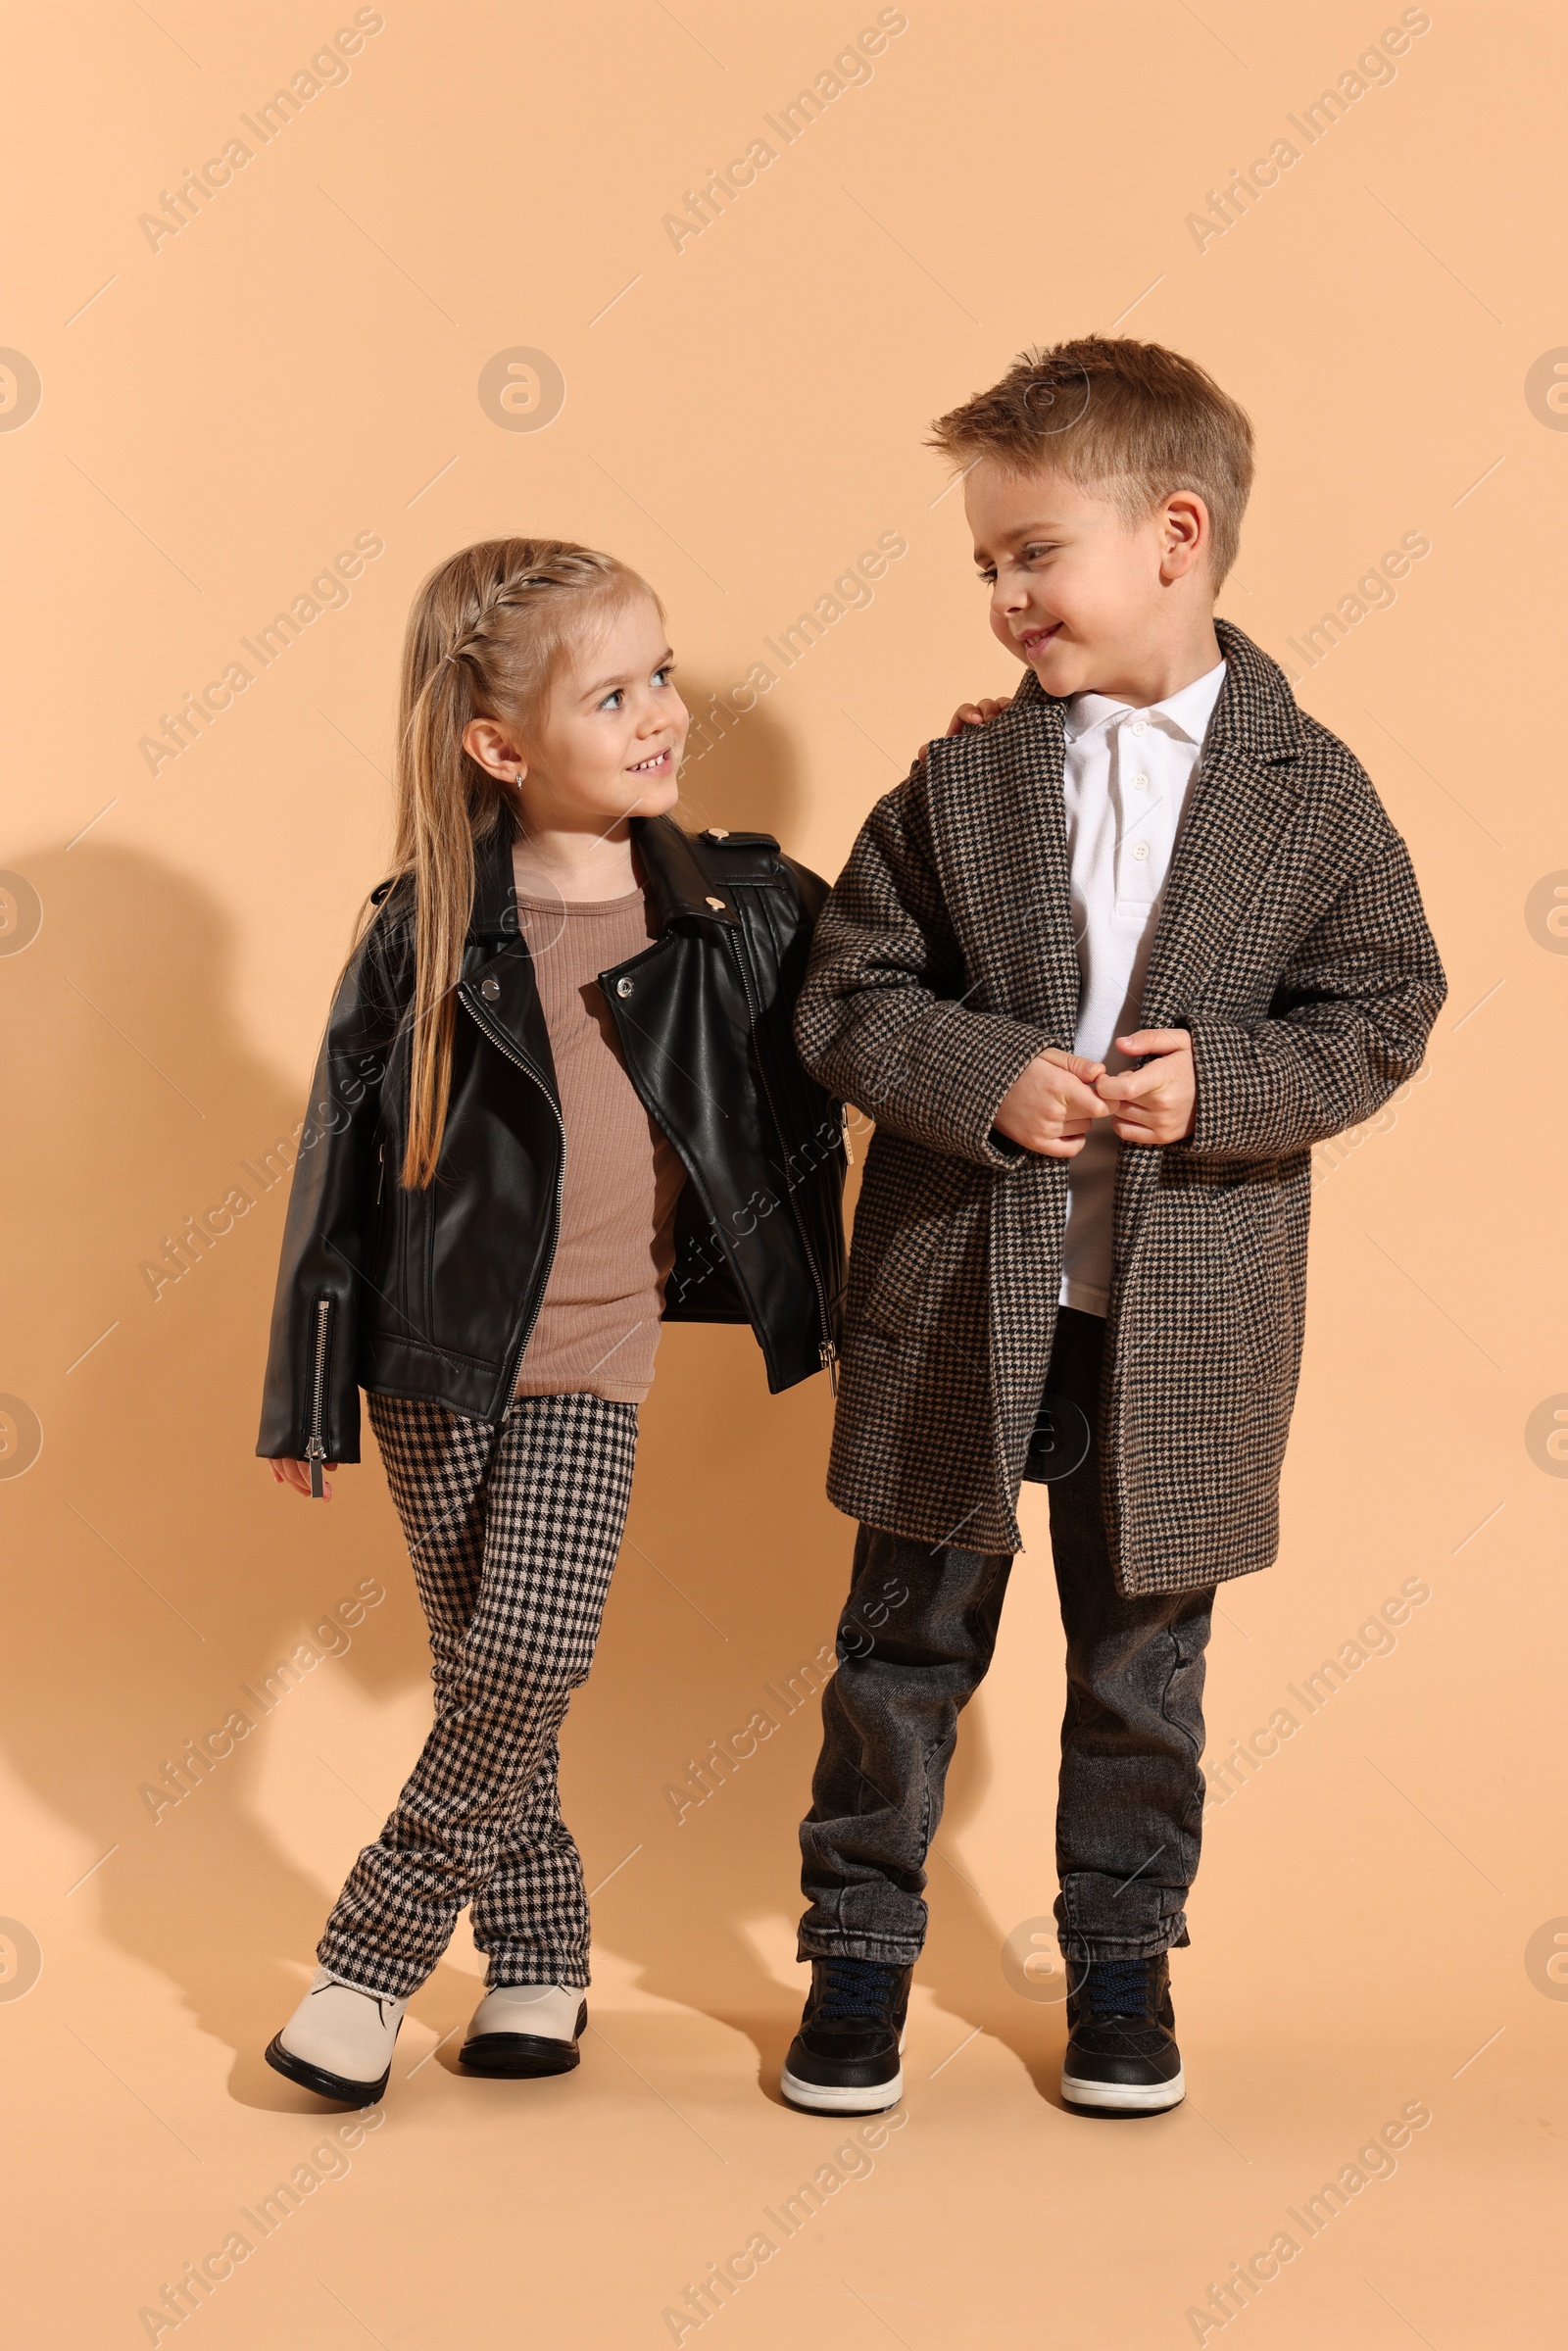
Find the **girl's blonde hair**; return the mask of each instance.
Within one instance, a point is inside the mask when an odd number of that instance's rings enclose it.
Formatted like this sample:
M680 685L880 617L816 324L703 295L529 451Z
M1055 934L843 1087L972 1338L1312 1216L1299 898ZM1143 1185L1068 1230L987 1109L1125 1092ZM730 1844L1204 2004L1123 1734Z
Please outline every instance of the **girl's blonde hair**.
M423 1189L435 1174L448 1107L458 982L473 901L476 847L512 816L506 787L464 750L464 730L476 718L491 718L514 730L534 723L565 657L589 621L644 593L663 612L648 582L616 559L575 544L552 539L507 538L469 546L436 567L423 582L411 609L403 652L396 768L395 875L412 875L415 888L415 989L409 1015L411 1062L408 1139L400 1179L407 1188Z

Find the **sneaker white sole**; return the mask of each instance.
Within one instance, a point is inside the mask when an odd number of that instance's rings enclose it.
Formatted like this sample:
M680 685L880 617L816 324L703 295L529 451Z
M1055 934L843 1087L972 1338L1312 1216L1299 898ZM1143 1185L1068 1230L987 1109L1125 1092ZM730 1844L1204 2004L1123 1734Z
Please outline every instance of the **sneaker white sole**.
M1167 2082L1154 2084L1132 2084L1095 2081L1070 2077L1064 2072L1060 2081L1061 2095L1070 2105L1107 2111L1147 2113L1160 2112L1179 2104L1185 2097L1184 2070L1179 2069L1177 2075Z
M781 2074L780 2086L782 2095L789 2104L807 2111L840 2114L876 2113L888 2110L899 2102L903 2095L902 2068L886 2082L867 2085L829 2085L808 2082L796 2077L786 2067Z

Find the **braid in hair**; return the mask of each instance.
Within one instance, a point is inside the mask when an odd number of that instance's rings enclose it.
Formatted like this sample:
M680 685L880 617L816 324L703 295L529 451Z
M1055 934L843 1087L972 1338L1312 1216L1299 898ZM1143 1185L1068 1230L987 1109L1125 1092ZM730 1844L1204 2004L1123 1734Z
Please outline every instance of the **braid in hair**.
M409 1133L400 1181L413 1189L428 1185L436 1171L449 1099L457 984L473 899L475 847L511 818L506 788L465 750L464 735L471 720L488 717L525 728L536 715L589 607L654 593L638 574L612 557L565 541L507 539L477 544L449 559L427 577L414 601L404 646L396 781L395 869L415 879L415 989L409 1016L412 1036Z

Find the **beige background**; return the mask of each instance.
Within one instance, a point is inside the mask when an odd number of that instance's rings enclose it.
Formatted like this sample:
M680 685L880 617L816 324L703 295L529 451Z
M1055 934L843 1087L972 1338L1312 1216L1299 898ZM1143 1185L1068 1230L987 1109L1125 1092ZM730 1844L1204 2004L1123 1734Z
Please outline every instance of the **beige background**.
M1560 16L1438 0L1396 76L1352 103L1249 213L1201 248L1187 222L1399 13L1354 1L1127 0L1105 10L911 3L872 77L843 91L722 216L676 250L662 219L827 68L875 11L847 0L435 7L388 0L381 31L179 233L154 249L138 223L350 19L320 6L98 0L12 23L13 114L2 167L12 235L2 341L36 368L42 403L26 421L27 375L4 376L11 1622L0 2047L8 2071L9 2340L20 2347L149 2339L140 2312L323 2144L325 2124L259 2053L297 1998L330 1892L392 1796L426 1716L423 1641L383 1484L372 1462L327 1513L278 1494L251 1452L282 1199L280 1184L156 1300L141 1268L297 1121L326 994L363 890L383 868L395 649L423 571L461 543L501 530L560 532L611 546L664 594L688 687L726 688L882 531L909 551L690 775L694 821L762 822L830 875L875 796L962 696L1009 683L924 426L1031 341L1119 325L1200 358L1249 406L1260 441L1259 484L1223 610L1301 673L1302 702L1367 761L1409 841L1453 984L1423 1081L1352 1148L1321 1152L1305 1374L1277 1569L1226 1590L1211 1657L1211 1755L1292 1707L1298 1732L1214 1813L1177 1994L1193 2097L1169 2118L1097 2128L1060 2110L1060 2006L1013 1988L1003 1947L1050 1911L1059 1638L1041 1497L933 1862L934 1924L906 2057L908 2125L685 2341L1122 2350L1197 2339L1188 2314L1407 2103L1431 2119L1379 2178L1208 2341L1252 2350L1558 2342L1547 2273L1561 2204L1567 1974L1562 1759L1562 936L1544 918L1568 877L1554 676L1562 643L1558 567L1541 526L1557 513L1568 418L1541 388L1568 338L1561 305ZM469 2082L451 2069L476 1963L464 1935L413 2007L383 2121L198 2313L158 2339L334 2351L672 2339L662 2310L741 2245L848 2134L780 2109L776 2066L798 2005L794 1830L814 1735L808 1707L678 1826L663 1790L829 1638L852 1541L820 1494L830 1403L823 1383L769 1400L749 1338L675 1331L647 1413L639 1484L597 1671L568 1727L567 1794L597 1900L596 2020L578 2077L554 2085ZM156 1825L140 1790L366 1579L383 1581L347 1652L318 1664L250 1738ZM385 550L173 760L138 743L363 532ZM481 371L518 347L548 355L565 401L544 429L504 430L480 405ZM1289 647L1408 531L1432 552L1314 667ZM1288 1694L1415 1578L1430 1595L1314 1714Z

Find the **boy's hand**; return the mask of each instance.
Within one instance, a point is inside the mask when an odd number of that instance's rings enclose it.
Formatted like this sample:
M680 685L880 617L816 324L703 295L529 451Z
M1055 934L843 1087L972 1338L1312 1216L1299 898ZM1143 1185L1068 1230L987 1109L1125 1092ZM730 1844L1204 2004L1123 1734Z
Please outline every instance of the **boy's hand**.
M1035 1056L1004 1098L993 1122L998 1131L1034 1153L1063 1159L1077 1155L1094 1121L1111 1114L1094 1088L1104 1076L1104 1065L1053 1048Z
M1196 1078L1191 1036L1186 1030L1152 1029L1116 1039L1117 1050L1127 1057L1153 1056L1143 1068L1099 1077L1097 1091L1111 1112L1114 1132L1121 1142L1156 1148L1187 1139L1193 1132L1196 1119Z
M311 1498L311 1466L308 1461L293 1459L272 1459L270 1465L274 1481L291 1488L306 1498ZM330 1483L323 1477L323 1498L330 1501L332 1491ZM322 1466L328 1471L335 1471L339 1465L335 1463L327 1463Z
M978 702L961 705L954 714L946 730L947 737L958 736L967 727L976 727L987 724L1010 707L1011 696L1001 698L985 698Z

